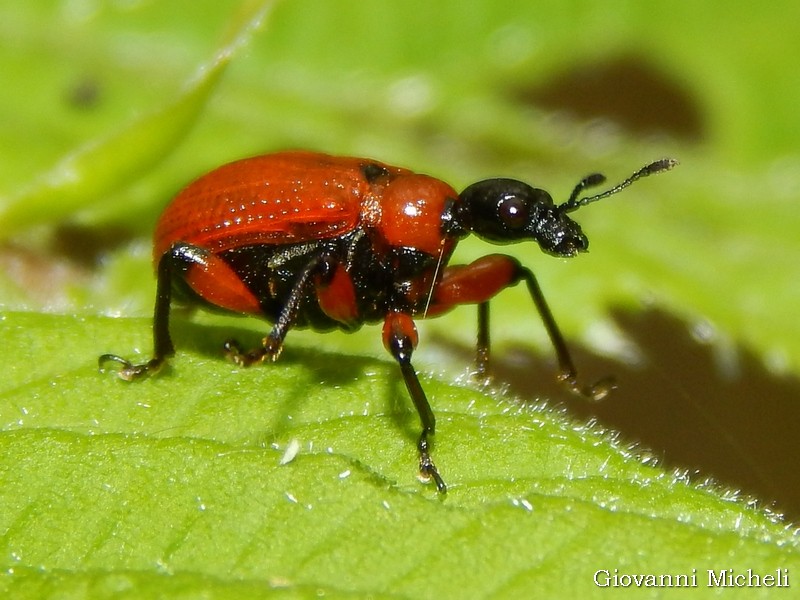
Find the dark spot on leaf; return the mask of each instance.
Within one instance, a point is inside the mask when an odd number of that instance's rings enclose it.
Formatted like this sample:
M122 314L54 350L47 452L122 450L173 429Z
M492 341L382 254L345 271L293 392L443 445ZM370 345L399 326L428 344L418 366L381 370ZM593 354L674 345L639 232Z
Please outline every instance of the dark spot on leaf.
M565 112L579 119L607 119L636 134L647 135L662 133L692 141L701 141L705 132L702 113L690 90L656 66L636 56L624 55L603 61L577 65L561 72L539 85L520 88L513 93L517 100L548 110Z
M100 92L100 85L98 81L92 78L84 77L75 82L67 91L66 98L69 105L77 109L84 110L94 109L99 103L101 95Z
M119 226L108 226L101 228L90 227L74 224L62 224L56 228L53 235L52 248L54 254L78 264L83 267L91 268L97 265L101 256L106 253L130 242L134 237L134 233L126 228Z

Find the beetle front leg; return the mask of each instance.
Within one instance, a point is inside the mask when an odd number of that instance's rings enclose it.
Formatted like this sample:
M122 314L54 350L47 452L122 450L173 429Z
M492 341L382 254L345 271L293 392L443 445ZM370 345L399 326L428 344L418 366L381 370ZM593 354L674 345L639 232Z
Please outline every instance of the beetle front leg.
M549 308L533 273L513 258L505 255L490 255L481 258L468 265L448 267L437 285L429 313L434 314L444 312L457 305L475 303L479 305L478 322L477 366L479 376L485 376L489 359L489 300L502 290L524 280L554 348L559 367L558 379L566 384L573 392L594 400L601 400L616 387L613 378L606 378L590 385L583 386L578 382L577 373L566 343Z
M489 308L489 301L478 303L478 326L476 356L476 376L481 380L487 381L489 377L490 347Z
M558 379L563 382L574 392L595 401L599 401L606 397L617 386L613 377L606 377L589 385L581 386L578 381L577 372L564 339L547 304L535 277L529 269L519 266L519 278L525 280L530 294L542 319L551 342L555 350L559 366Z
M430 455L430 447L431 441L428 437L435 435L435 417L411 361L411 356L418 342L416 327L411 317L403 313L393 312L386 316L383 328L383 341L385 346L399 364L406 387L420 417L422 427L422 431L418 441L419 462L420 474L429 479L433 479L440 493L446 493L447 487L437 470Z

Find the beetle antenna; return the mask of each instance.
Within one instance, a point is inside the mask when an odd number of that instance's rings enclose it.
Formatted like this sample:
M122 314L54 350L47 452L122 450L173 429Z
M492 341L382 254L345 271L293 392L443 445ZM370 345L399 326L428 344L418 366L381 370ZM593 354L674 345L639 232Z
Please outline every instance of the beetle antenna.
M637 180L647 176L669 170L678 164L677 160L670 158L665 158L646 165L612 188L602 193L577 199L578 195L585 189L602 183L607 179L601 174L597 173L587 176L577 184L570 196L569 199L558 207L562 212L572 212L580 207L612 195L624 189Z

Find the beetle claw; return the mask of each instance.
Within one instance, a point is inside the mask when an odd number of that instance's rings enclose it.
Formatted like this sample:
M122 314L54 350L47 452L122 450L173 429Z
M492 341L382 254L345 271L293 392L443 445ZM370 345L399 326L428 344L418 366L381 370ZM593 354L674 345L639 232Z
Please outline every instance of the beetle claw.
M420 457L420 474L425 481L433 480L436 485L438 492L442 494L447 494L447 486L429 457Z

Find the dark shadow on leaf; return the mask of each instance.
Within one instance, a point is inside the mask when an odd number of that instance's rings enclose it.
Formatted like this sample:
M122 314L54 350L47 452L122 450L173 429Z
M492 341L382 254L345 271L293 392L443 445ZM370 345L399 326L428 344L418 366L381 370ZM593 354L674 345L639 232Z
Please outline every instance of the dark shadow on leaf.
M315 385L344 388L359 377L371 372L380 372L382 381L388 380L389 384L381 393L382 402L376 405L379 411L387 413L396 425L398 432L415 444L420 433L420 423L396 365L388 361L364 356L346 355L304 347L294 347L288 342L275 364L255 365L251 369L279 370L282 365L298 365L306 367ZM223 349L224 341L234 338L246 351L260 346L264 334L253 329L196 323L186 319L172 319L171 330L177 357L183 351L191 351L212 360L226 361ZM283 416L270 432L271 437L277 435L284 424L290 422L289 416L297 412L304 403L307 386L305 382L297 386L297 394L290 394L291 400L280 407Z
M262 339L269 329L266 323L263 334L252 328L210 325L177 318L171 324L171 331L177 354L184 350L190 350L210 359L226 360L223 347L226 340L235 339L245 351L260 347ZM367 357L344 355L327 352L306 347L296 347L287 342L274 366L300 364L309 366L313 371L315 376L327 385L337 385L352 381L359 372L387 366L385 362ZM269 369L271 365L253 365L254 369L262 368Z
M621 433L623 438L651 451L665 467L689 470L697 481L709 477L724 485L754 496L764 504L784 513L789 520L800 521L800 471L796 467L800 446L797 425L800 421L800 378L772 373L753 352L740 347L735 350L734 367L721 368L718 352L713 345L700 343L692 336L687 323L666 312L652 310L640 313L616 311L612 315L620 328L640 349L642 359L638 365L632 365L596 355L574 344L569 344L582 381L589 382L610 374L616 377L619 387L605 401L594 403L573 396L556 382L554 361L520 345L498 349L493 354L492 370L496 383L508 385L512 394L523 399L543 398L564 405L570 415L579 420L595 419L601 425ZM452 348L468 363L475 356L472 348Z
M607 119L634 133L644 136L663 133L690 141L701 141L705 135L705 125L701 109L691 89L659 66L635 51L573 66L554 74L551 79L535 86L523 86L511 92L517 101L553 111L568 113L579 119Z

